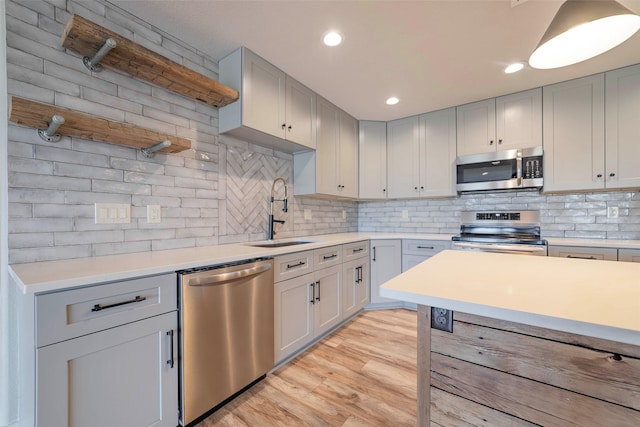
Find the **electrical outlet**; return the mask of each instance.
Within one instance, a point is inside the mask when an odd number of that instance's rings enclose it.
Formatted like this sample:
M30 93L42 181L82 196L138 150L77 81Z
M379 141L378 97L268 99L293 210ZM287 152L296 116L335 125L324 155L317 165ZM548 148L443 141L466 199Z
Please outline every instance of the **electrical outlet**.
M431 312L431 328L436 329L447 332L453 332L453 312L454 311L436 307L432 307Z
M147 223L161 223L161 206L159 205L147 205Z
M404 209L403 211L402 209L402 219L408 219L409 217L409 215L408 210Z
M619 216L619 208L617 207L613 207L613 206L607 208L607 218L618 218Z
M129 223L131 222L131 205L127 204L101 203L95 203L95 224L102 224Z

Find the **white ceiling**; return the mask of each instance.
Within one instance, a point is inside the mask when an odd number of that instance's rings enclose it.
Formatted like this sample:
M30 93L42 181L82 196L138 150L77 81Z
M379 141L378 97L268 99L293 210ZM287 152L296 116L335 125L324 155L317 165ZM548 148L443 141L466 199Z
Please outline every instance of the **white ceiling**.
M241 46L246 46L310 88L359 119L386 121L541 86L640 62L640 32L624 44L600 56L576 65L554 70L537 70L527 67L519 73L508 75L503 73L504 67L514 61L527 61L563 0L423 0L411 1L389 0L340 1L320 0L262 1L178 0L109 0L114 4L218 60ZM337 29L346 36L343 44L332 49L321 44L321 37L328 29ZM624 5L640 14L640 0L619 0ZM401 103L390 107L383 102L390 96L397 96Z

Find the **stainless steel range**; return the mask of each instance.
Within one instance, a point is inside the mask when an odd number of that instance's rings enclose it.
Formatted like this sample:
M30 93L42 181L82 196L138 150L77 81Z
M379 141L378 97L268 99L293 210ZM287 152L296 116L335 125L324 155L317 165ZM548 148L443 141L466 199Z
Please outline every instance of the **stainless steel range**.
M540 237L540 215L538 211L466 211L461 213L461 226L459 235L452 237L452 248L458 250L473 250L487 252L510 253L547 256L547 241Z

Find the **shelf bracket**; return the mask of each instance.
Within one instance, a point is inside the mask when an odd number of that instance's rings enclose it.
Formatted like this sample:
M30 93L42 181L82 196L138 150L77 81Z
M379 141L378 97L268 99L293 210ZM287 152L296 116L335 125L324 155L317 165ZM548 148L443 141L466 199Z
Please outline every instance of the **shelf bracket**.
M61 139L61 135L56 133L59 128L65 121L64 117L56 114L52 116L51 121L47 129L38 129L38 135L44 140L48 142L57 142Z
M155 152L167 147L171 146L171 142L168 140L166 140L147 148L141 148L140 150L143 155L147 158L151 158L154 157Z
M83 63L90 71L97 72L102 71L102 66L98 63L117 45L116 41L112 38L108 38L102 46L92 57L86 56L83 57Z

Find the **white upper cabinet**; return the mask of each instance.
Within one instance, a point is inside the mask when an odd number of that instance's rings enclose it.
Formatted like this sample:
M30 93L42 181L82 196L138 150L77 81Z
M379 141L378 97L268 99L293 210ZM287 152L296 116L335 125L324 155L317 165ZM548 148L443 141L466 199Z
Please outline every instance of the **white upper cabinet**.
M386 199L387 195L387 126L386 122L372 121L359 121L359 199Z
M635 188L640 187L640 64L608 72L605 75L606 146L605 157L606 161L605 176L605 188Z
M421 197L443 197L456 195L455 176L456 148L456 112L454 107L419 116L420 130L422 166L421 177Z
M410 117L387 122L387 166L388 198L408 198L419 197L420 177L420 141L419 120L418 116Z
M300 152L294 154L294 195L311 195L334 196L348 198L358 198L358 124L357 120L324 99L317 96L317 146L315 151Z
M388 193L388 198L442 197L455 195L454 171L456 154L456 119L454 107L430 113L393 121L387 123Z
M457 107L457 155L474 154L518 148L526 148L542 145L542 94L541 87L492 99L485 100Z
M604 74L590 76L544 87L543 92L544 177L544 191L591 190L604 188L605 182L604 158L605 150Z
M236 137L285 152L296 152L315 148L316 144L316 94L306 87L248 49L240 48L221 60L219 64L219 81L240 92L240 100L219 109L219 133L227 133Z

